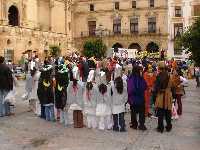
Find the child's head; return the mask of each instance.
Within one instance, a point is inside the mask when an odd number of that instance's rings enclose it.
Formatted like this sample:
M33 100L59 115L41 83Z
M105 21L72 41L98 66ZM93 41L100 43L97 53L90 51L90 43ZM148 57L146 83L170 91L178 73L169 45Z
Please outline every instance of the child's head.
M123 87L124 89L123 85L123 81L121 77L117 77L114 82L115 84L115 88L116 88L118 93L121 94L123 93Z
M86 87L86 89L89 90L87 91L92 90L93 86L92 82L87 82Z
M107 86L106 85L102 83L102 84L99 85L99 91L101 94L105 94L107 91Z

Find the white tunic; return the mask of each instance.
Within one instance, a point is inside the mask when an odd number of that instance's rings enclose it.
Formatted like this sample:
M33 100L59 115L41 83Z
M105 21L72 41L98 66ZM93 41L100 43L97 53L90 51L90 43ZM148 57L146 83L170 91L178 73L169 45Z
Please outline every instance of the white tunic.
M92 90L90 90L89 94L86 89L87 88L85 88L83 96L84 106L84 112L85 114L94 115L96 114L97 96L97 86L95 85L94 84Z
M118 114L124 112L125 112L125 104L127 100L128 96L126 83L123 83L124 88L123 89L123 93L121 94L118 93L116 88L115 87L114 83L113 82L112 80L111 85L113 93L111 100L112 100L112 114Z

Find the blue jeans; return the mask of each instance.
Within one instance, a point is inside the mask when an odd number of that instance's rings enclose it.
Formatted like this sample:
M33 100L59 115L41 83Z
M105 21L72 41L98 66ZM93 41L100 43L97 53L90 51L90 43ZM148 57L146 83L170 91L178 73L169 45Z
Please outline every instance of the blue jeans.
M53 104L51 105L45 106L45 112L46 120L49 121L54 121L55 120L54 113L54 105Z
M0 117L2 117L10 114L10 105L9 107L10 103L8 102L4 102L3 104L3 101L5 97L8 93L7 91L0 91Z

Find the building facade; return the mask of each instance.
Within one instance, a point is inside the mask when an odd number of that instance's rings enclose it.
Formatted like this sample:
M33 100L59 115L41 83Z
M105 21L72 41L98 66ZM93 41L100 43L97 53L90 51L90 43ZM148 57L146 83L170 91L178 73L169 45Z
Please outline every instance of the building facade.
M108 49L117 47L124 48L153 51L167 50L168 42L168 23L167 19L168 13L168 0L104 0L77 0L73 6L73 23L72 27L73 32L72 34L74 39L75 45L77 49L82 49L85 41L91 38L102 38L103 42L106 44Z
M171 57L182 58L186 57L185 56L184 50L176 44L176 39L194 22L196 18L200 16L200 0L169 0L168 3L169 8L168 13L168 29L169 35L168 46L168 50Z
M72 38L70 33L71 15L71 8L72 0L0 0L0 55L4 56L9 60L13 60L16 62L21 57L23 52L28 52L29 54L36 53L41 56L47 51L50 45L58 45L62 48L62 53L65 54L71 48L71 44Z

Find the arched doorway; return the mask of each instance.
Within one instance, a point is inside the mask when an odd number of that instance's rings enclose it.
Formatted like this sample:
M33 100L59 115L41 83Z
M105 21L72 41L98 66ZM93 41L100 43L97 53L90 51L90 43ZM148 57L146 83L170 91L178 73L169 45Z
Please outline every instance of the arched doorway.
M116 43L111 47L114 48L114 52L118 52L118 48L123 48L122 44L118 43Z
M19 26L19 12L17 7L12 5L9 9L8 12L8 21L9 25L14 26Z
M136 50L141 51L141 46L137 43L133 43L129 45L128 49L138 49Z
M146 46L146 50L151 53L158 52L159 52L159 47L156 43L152 42L151 42Z

